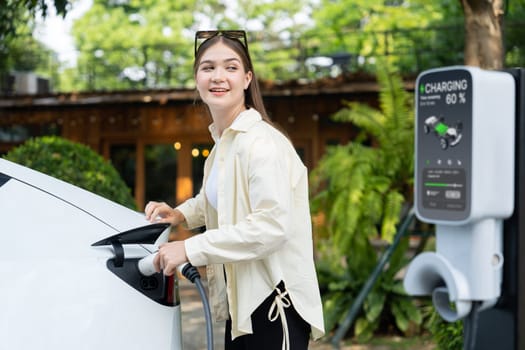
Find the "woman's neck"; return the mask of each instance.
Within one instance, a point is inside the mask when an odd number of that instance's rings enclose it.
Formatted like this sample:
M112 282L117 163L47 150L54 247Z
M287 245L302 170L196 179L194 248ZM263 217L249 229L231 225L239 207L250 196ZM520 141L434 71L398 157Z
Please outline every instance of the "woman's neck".
M243 103L236 107L232 109L223 110L223 109L218 110L210 108L211 115L215 126L218 133L219 137L222 136L223 131L229 127L230 127L233 122L239 114L247 109Z

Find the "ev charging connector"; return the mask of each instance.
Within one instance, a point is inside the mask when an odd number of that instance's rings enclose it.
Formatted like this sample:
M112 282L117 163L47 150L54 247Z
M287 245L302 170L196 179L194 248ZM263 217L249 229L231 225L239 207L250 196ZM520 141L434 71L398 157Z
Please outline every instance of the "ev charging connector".
M432 296L436 311L446 320L452 322L463 318L469 314L475 302L481 310L492 307L500 297L503 265L502 241L503 220L511 215L514 209L515 81L510 73L498 71L488 71L473 67L457 66L429 70L420 74L416 82L415 151L415 207L418 220L436 225L436 251L423 253L416 256L409 266L404 279L405 290L409 295Z
M196 285L198 291L202 301L206 323L207 350L214 350L214 340L211 311L208 299L207 298L205 289L202 283L200 274L196 268L188 262L177 266L177 269L183 276ZM137 264L138 269L143 276L150 276L156 273L156 270L154 264L154 260L159 252L155 252L139 260Z

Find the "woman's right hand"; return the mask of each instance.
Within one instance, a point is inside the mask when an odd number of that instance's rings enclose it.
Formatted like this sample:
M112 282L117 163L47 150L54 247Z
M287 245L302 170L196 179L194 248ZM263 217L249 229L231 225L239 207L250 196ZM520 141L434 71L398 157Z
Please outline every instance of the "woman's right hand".
M184 221L184 217L180 211L171 207L165 202L157 202L151 201L147 203L145 209L145 213L146 219L153 223L168 223L174 226L179 224Z

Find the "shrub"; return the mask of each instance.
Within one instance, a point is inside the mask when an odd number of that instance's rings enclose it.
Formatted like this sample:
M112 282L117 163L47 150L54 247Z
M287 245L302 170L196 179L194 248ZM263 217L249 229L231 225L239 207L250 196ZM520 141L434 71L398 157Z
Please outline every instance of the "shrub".
M8 160L33 169L62 180L104 197L132 209L136 209L136 205L130 191L114 167L101 156L87 146L54 136L46 136L31 139L7 153L4 158Z

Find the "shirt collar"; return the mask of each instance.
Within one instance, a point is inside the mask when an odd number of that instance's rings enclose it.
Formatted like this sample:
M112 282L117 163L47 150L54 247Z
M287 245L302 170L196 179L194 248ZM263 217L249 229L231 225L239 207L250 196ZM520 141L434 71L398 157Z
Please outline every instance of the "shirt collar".
M263 120L260 114L256 109L250 108L240 113L232 123L227 129L223 131L223 135L226 130L230 129L241 132L246 132L251 126L257 122ZM208 128L214 141L217 142L219 138L216 127L213 122Z

